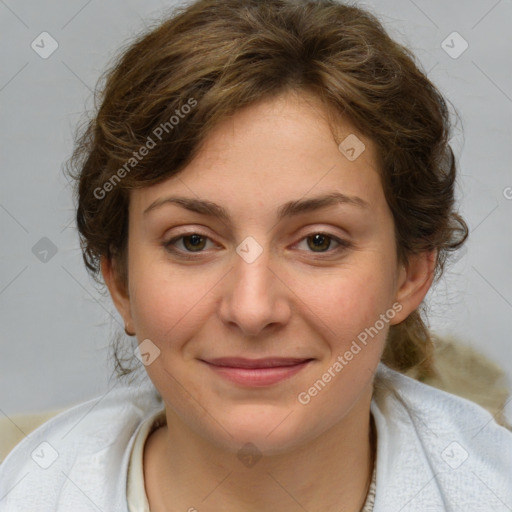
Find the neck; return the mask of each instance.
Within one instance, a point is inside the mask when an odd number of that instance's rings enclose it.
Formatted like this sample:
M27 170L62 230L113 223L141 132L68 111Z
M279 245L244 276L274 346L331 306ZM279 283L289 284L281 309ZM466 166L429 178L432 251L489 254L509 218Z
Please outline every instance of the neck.
M341 506L345 512L359 512L364 504L371 480L375 456L369 409L371 392L356 404L344 418L330 429L314 439L284 454L240 459L237 454L223 449L192 432L170 408L166 409L167 425L154 432L146 442L144 457L145 486L152 512L175 510L206 511L212 510L259 512L281 510L322 510L326 512L339 511Z

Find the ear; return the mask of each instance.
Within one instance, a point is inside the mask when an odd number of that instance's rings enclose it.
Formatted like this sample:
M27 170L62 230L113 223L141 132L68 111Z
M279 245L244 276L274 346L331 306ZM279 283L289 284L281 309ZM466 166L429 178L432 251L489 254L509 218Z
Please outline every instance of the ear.
M118 271L116 269L115 261L104 256L101 256L101 272L105 283L109 291L116 309L123 318L125 325L125 329L131 332L134 332L130 306L130 298L125 285L120 281L122 281Z
M437 250L423 252L410 256L407 265L400 265L397 286L395 301L403 307L389 323L394 325L399 323L406 319L412 312L418 308L431 286L433 281L435 268L437 257Z

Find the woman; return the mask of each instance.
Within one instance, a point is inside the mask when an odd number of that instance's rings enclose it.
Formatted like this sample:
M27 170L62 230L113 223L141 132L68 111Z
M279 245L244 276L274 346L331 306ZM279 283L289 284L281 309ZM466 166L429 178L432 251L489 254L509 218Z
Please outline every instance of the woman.
M390 39L372 14L328 0L200 0L183 9L131 45L107 75L99 109L77 145L72 164L77 185L77 220L86 266L93 276L103 279L129 334L138 340L137 354L153 385L117 387L103 397L64 412L34 432L9 455L0 469L0 510L239 511L302 510L345 511L503 510L512 507L512 434L481 407L403 375L410 370L427 377L432 371L432 340L419 311L427 291L442 272L448 253L462 246L468 231L454 204L455 163L449 144L449 114L441 94L418 68L410 52ZM129 371L119 355L120 373Z

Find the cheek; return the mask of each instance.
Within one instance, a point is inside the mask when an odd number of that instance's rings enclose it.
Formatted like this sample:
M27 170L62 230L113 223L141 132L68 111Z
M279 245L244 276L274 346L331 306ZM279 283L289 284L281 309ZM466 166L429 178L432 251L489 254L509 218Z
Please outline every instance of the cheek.
M205 286L208 281L203 275L202 286L178 272L170 272L169 266L153 265L143 265L133 276L133 293L131 297L132 314L139 342L148 339L159 348L158 356L145 369L157 389L163 394L164 398L173 397L171 403L185 415L192 414L187 398L191 392L199 403L208 403L203 396L204 390L200 374L195 374L192 380L189 369L190 357L184 350L197 333L198 327L204 324L209 304L205 292L212 287ZM186 382L187 393L182 393ZM194 413L198 415L202 412L200 408Z
M163 250L146 249L134 246L130 255L129 272L131 312L136 326L141 336L150 338L154 337L156 343L165 341L169 333L178 328L181 330L195 320L207 301L205 295L214 287L216 280L212 272L191 270L191 267L173 265L167 258Z
M207 288L203 287L197 288L190 281L177 278L157 279L155 275L148 276L137 287L131 302L133 316L137 332L141 336L152 339L157 345L166 343L175 338L178 333L180 338L187 338L187 327L196 325L199 318L207 301L203 298Z
M340 343L345 343L364 329L374 324L379 317L391 308L394 300L393 274L391 266L382 258L380 262L373 257L362 256L357 263L344 266L328 274L319 274L310 276L306 279L297 277L298 290L297 294L308 309L315 314L325 327L326 337L336 339Z
M139 341L147 338L160 347L166 332L170 332L184 314L187 304L186 298L183 296L181 283L164 275L159 266L149 263L145 264L133 255L130 268L130 302L131 312Z

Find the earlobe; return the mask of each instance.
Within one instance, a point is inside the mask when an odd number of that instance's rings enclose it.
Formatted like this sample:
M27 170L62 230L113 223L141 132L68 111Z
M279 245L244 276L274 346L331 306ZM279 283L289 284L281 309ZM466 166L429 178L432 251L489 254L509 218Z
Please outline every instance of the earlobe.
M126 288L122 282L119 274L116 270L115 262L105 256L102 256L101 261L101 272L105 283L108 289L115 307L124 320L125 326L125 331L134 332L130 309L130 299Z
M391 324L398 324L407 318L413 311L417 309L423 300L431 286L433 281L437 257L437 250L432 250L410 256L407 266L403 265L400 268L399 277L397 281L397 289L395 301L401 304L402 308L399 313L395 316Z

